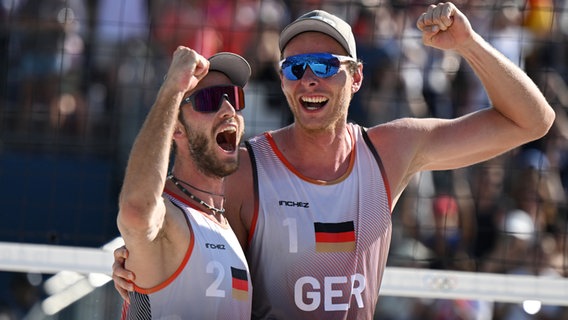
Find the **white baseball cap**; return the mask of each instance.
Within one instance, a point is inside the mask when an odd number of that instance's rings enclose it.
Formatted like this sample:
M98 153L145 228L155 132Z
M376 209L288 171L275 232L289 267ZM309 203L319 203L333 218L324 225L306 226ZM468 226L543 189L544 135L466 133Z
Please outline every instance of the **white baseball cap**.
M304 32L321 32L333 38L340 43L352 58L357 59L355 39L350 25L342 19L334 15L322 10L313 10L301 16L293 22L284 28L280 35L279 46L281 52L292 38Z
M227 52L221 52L212 56L208 59L210 63L209 70L221 72L227 76L231 81L235 85L242 87L244 87L248 81L251 75L251 68L248 62L244 58L239 55L233 53Z

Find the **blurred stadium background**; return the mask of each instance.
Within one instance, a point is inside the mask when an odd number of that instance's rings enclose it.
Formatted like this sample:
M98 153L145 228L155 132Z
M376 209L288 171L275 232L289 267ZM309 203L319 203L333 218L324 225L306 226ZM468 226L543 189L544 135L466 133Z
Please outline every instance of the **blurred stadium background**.
M450 118L490 105L469 67L457 55L424 48L415 25L416 18L433 1L411 0L0 0L0 265L0 319L119 319L121 302L109 278L113 249L121 244L116 226L117 198L129 149L162 81L172 53L177 45L189 46L208 56L219 51L232 51L247 57L253 68L253 78L247 86L247 137L291 122L280 88L276 67L279 56L277 40L280 29L304 11L321 7L346 19L353 27L365 73L364 87L353 99L349 119L367 126L405 116ZM475 29L532 77L557 111L557 121L547 136L490 161L459 170L444 172L425 172L412 181L393 214L394 230L389 263L376 315L376 319L568 319L568 230L566 204L568 152L568 0L459 0L454 2L467 14Z

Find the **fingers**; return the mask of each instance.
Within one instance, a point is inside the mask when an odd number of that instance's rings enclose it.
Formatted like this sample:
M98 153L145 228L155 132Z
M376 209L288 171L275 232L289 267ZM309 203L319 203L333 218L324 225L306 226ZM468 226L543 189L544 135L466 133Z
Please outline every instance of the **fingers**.
M124 281L129 283L130 284L127 286L122 286L124 287L130 291L134 288L130 282L135 281L135 277L134 273L124 268L124 259L120 259L122 260L115 260L112 267L113 273L113 278L118 277L116 278L124 279Z
M453 23L453 17L457 9L454 4L449 2L445 3L441 3L437 5L430 5L426 12L421 15L417 21L417 26L421 31L432 32L444 31L448 29Z
M134 281L135 277L134 273L124 268L126 258L128 257L128 250L124 246L119 248L114 251L114 256L115 260L112 266L113 274L113 278L117 278L126 279L123 281L128 282ZM130 282L128 286L122 286L126 288L131 290L134 288Z
M207 75L209 69L209 65L210 63L207 59L200 55L197 55L197 58L194 72L194 76L199 80L200 80Z
M203 78L207 73L209 66L209 61L204 57L198 53L194 50L183 46L179 46L174 53L174 61L181 65L176 65L176 67L189 71L199 80Z
M117 248L114 252L114 258L115 260L112 266L113 273L112 276L114 283L115 288L121 296L125 301L129 302L128 292L134 290L133 280L134 281L136 276L132 272L125 269L124 266L125 261L128 257L128 251L125 246Z
M180 45L174 52L171 64L166 78L173 83L179 88L179 90L184 92L193 89L201 79L207 75L209 68L209 61L194 50Z
M133 288L132 283L130 283L118 277L113 274L114 287L120 295L126 302L130 303L128 292L133 290ZM125 289L129 284L132 288L129 290Z
M124 245L114 250L113 254L114 254L115 261L122 258L123 259L127 259L128 255L128 251Z

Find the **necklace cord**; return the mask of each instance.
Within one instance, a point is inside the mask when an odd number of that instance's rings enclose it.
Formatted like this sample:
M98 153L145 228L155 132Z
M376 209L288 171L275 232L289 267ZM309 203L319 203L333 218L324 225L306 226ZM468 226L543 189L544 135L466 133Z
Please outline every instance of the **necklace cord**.
M184 182L171 175L167 177L175 184L178 189L193 200L199 203L204 206L208 209L215 213L224 214L225 210L224 208L217 208L207 203L191 193L184 187L180 184L180 182Z
M197 187L187 182L176 177L172 175L170 175L169 178L173 177L175 180L191 188L201 192L204 193L211 195L216 196L224 197L224 194L220 194L204 190Z

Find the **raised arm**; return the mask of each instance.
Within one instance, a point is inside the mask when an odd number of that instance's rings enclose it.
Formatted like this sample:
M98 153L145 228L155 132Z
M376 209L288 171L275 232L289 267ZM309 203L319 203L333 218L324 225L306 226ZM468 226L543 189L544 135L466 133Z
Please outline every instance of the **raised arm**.
M465 15L461 12L451 3L446 3L438 6L432 6L417 20L417 26L423 33L423 41L425 45L444 50L455 50L467 61L483 84L495 110L511 121L512 126L518 127L519 133L519 140L515 143L530 141L541 137L548 131L554 119L554 113L541 92L530 78L518 67L495 49L473 30Z
M163 226L166 208L161 196L164 188L167 173L173 130L178 117L179 106L185 93L196 86L199 81L207 73L209 62L190 48L180 47L174 53L172 61L165 80L149 113L132 147L119 200L119 212L117 222L120 231L129 249L133 243L151 242L155 239Z
M423 33L423 41L425 45L444 50L454 50L462 56L472 68L482 83L490 99L492 107L449 121L435 121L425 122L426 129L429 133L417 148L424 169L451 169L483 161L545 135L554 122L555 113L539 89L526 73L494 48L473 30L466 16L451 3L446 3L431 7L418 18L417 26Z
M491 107L454 119L427 119L405 118L369 129L369 135L381 154L388 173L394 198L401 194L409 180L415 173L425 170L449 170L474 164L489 159L528 142L544 136L552 125L555 118L554 112L539 89L526 73L495 49L473 30L466 16L451 3L443 3L431 6L418 18L417 26L422 32L423 44L443 50L453 50L462 56L473 69L483 85L492 103Z

